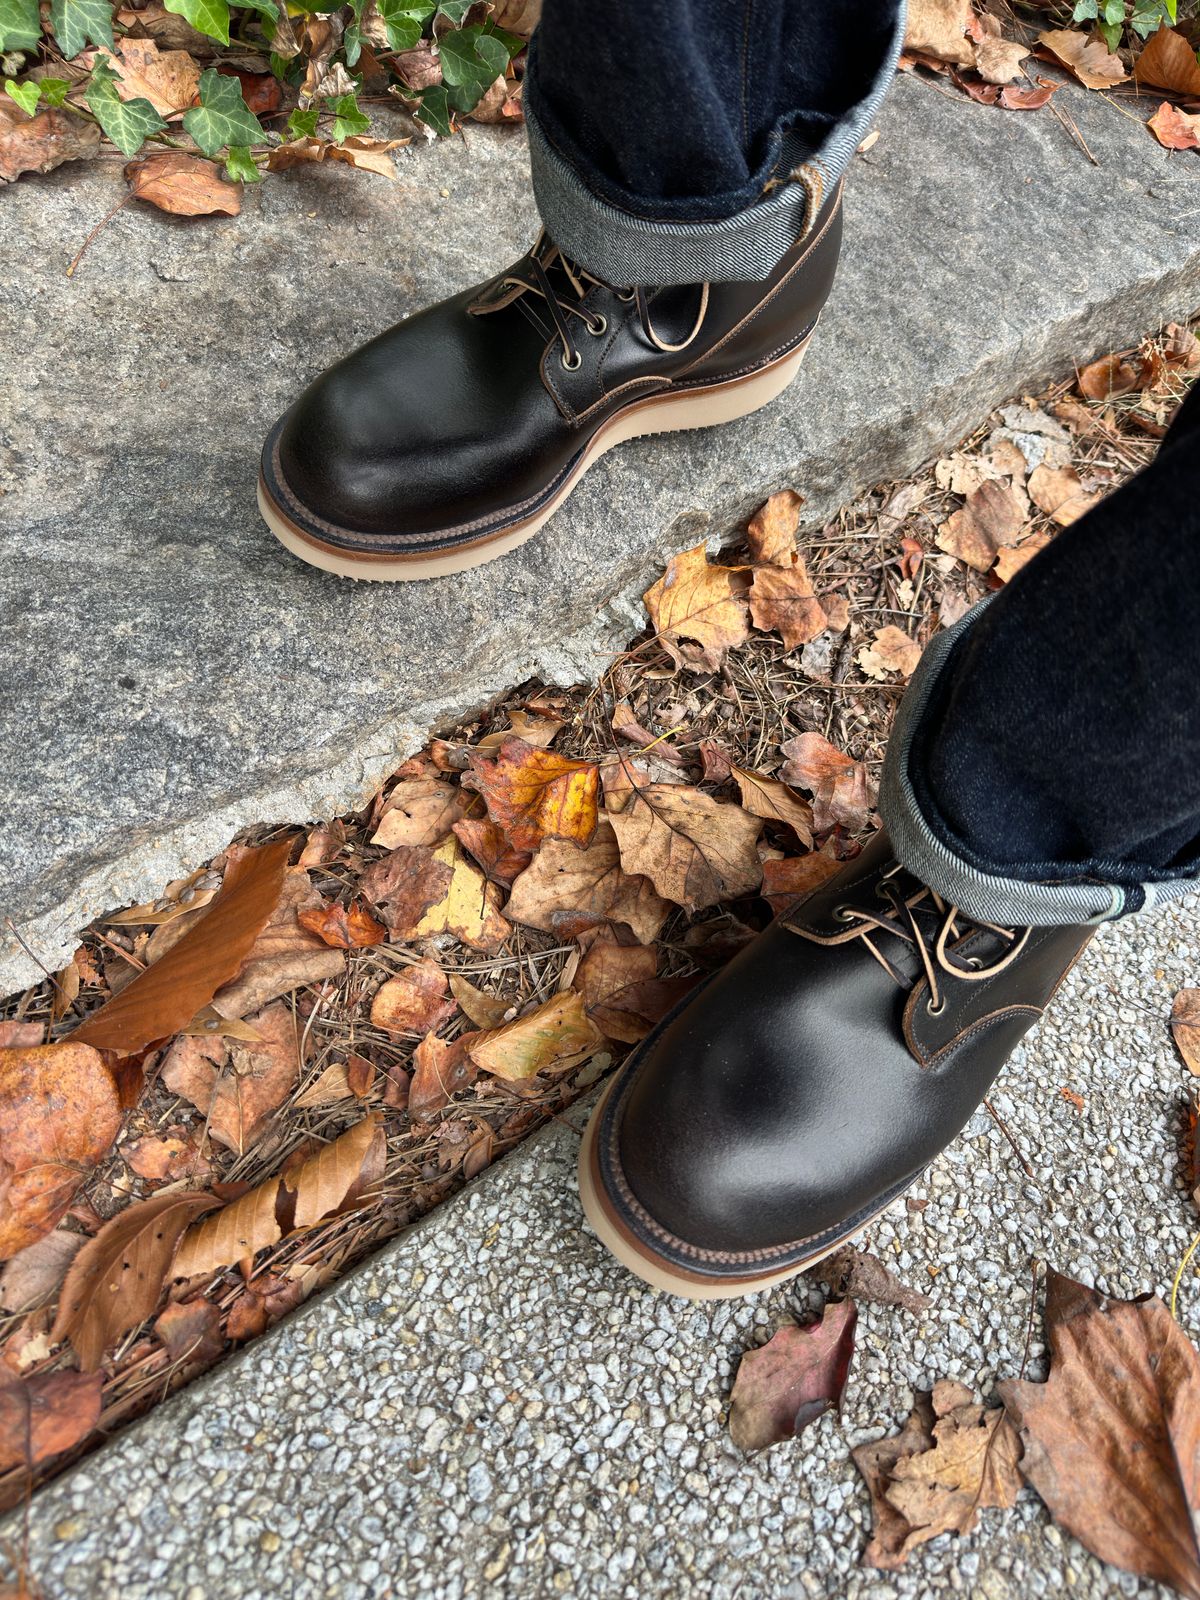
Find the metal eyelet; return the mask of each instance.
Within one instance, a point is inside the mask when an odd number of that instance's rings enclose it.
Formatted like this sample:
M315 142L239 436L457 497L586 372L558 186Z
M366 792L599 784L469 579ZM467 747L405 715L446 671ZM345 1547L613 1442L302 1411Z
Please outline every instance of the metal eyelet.
M839 904L833 908L832 914L835 920L842 922L848 922L856 919L857 913L853 908L845 904Z
M632 303L636 298L637 289L632 289L625 292L618 293L617 297L620 302L626 304Z
M564 370L569 371L577 371L582 364L582 356L579 352L575 352L573 361L569 359L564 355L561 359L561 364Z
M598 337L604 334L607 330L608 324L607 320L603 314L597 314L594 324L590 320L587 324L587 332L594 337Z
M974 970L979 970L983 968L983 963L982 959L976 956L971 956L966 959L966 966Z
M927 1014L931 1016L939 1016L946 1010L946 1001L944 997L935 1005L927 1002L926 1007Z

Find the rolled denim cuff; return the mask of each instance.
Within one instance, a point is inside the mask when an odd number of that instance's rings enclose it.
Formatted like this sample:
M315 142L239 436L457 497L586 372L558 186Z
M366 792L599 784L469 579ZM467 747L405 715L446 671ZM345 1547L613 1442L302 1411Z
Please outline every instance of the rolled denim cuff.
M784 133L775 165L775 186L743 211L718 220L687 222L659 220L626 211L600 198L549 140L527 98L526 111L533 188L538 211L550 237L565 255L613 286L664 286L710 282L760 280L769 276L790 248L803 239L869 130L894 74L904 35L905 6L901 4L891 44L868 93L839 121L814 153L794 134Z
M889 741L879 793L879 810L897 858L907 870L970 918L1011 926L1094 925L1178 899L1198 885L1195 876L1143 883L1135 888L1093 880L1027 881L981 870L960 857L934 830L920 809L909 770L921 721L956 642L994 597L989 596L968 611L953 627L937 635L926 648L899 708Z

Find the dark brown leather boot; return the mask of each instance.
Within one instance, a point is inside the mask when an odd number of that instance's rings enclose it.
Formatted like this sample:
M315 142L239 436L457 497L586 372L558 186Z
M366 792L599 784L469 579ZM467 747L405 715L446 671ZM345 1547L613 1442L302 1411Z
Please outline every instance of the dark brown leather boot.
M277 424L264 446L258 499L266 522L288 548L307 562L345 576L382 579L434 577L480 565L522 544L552 515L596 458L632 436L732 421L769 402L792 381L833 281L841 239L840 187L827 201L814 226L767 280L660 289L608 286L566 259L544 237L521 261L480 289L468 291L405 320L319 376Z
M654 1287L691 1298L729 1298L782 1282L844 1244L905 1191L966 1124L1012 1051L1043 1010L1095 930L1084 926L1013 929L972 922L900 868L882 834L827 885L773 925L654 1030L614 1078L589 1123L581 1151L580 1184L585 1211L598 1236L621 1262Z

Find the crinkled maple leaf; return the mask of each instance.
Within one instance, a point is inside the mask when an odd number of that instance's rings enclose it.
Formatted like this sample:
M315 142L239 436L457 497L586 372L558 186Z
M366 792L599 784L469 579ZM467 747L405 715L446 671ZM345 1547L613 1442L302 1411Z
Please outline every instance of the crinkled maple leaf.
M548 841L516 880L505 911L510 919L569 939L605 921L627 925L642 944L655 940L671 908L645 876L624 869L611 817L601 817L591 844L583 851L563 841Z
M808 642L825 630L828 620L825 610L816 598L803 559L797 555L792 558L791 564L757 567L754 572L750 594L750 612L755 625L762 630L779 632L788 651Z
M714 670L719 668L728 649L744 643L750 634L747 598L751 575L747 569L709 564L704 543L672 557L662 578L645 593L644 600L656 634L667 638L689 640L698 645L703 663Z
M1045 1319L1052 1364L1046 1383L1006 1380L997 1387L1024 1447L1021 1469L1057 1521L1103 1561L1167 1585L1194 1600L1200 1593L1200 1356L1160 1298L1151 1294L1131 1301L1115 1300L1051 1270L1047 1277Z
M742 1356L732 1391L729 1418L730 1437L738 1448L748 1453L800 1434L804 1428L831 1407L839 1407L854 1351L857 1310L852 1299L826 1304L820 1320L803 1326L789 1325L780 1328L766 1344Z
M862 764L840 751L820 734L807 732L783 743L780 750L786 761L780 773L785 782L807 790L813 795L813 828L819 834L839 825L854 833L865 826L870 811L870 795L866 771Z
M463 776L463 786L476 790L483 798L490 818L504 833L514 849L533 852L548 838L564 839L585 847L595 832L598 815L599 773L595 763L572 760L550 750L532 746L514 735L504 739L494 760L473 753L473 770Z
M661 896L693 911L755 892L761 882L762 868L755 846L763 823L738 805L719 802L693 786L656 783L640 788L623 810L611 818L624 870L647 877Z

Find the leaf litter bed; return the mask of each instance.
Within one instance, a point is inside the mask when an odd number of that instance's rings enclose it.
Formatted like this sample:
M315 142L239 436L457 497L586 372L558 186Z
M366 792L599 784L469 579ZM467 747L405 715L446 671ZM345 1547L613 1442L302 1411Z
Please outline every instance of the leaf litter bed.
M1006 404L955 450L902 484L882 484L819 527L803 527L801 495L782 490L714 560L701 547L677 556L645 596L651 625L592 687L521 686L404 762L361 810L316 825L256 826L157 900L96 921L64 971L0 1004L0 1259L0 1492L8 1506L342 1274L589 1090L684 992L857 851L876 823L873 793L895 705L926 641L1150 458L1200 360L1200 340L1174 325L1136 349L1106 357L1040 396ZM1110 1546L1054 1501L1054 1466L1029 1467L1051 1404L1014 1382L1007 1412L983 1410L968 1391L947 1381L919 1404L903 1433L861 1453L878 1520L867 1560L890 1567L937 1531L970 1528L978 1504L1011 1504L1023 1438L1026 1476L1097 1553L1186 1588L1193 1571ZM730 1415L735 1441L748 1450L795 1433L841 1394L854 1337L853 1296L913 1308L922 1298L859 1250L816 1269L834 1293L823 1319L743 1361ZM1200 1369L1187 1339L1163 1336L1154 1307L1102 1299L1052 1276L1053 1348L1122 1316L1120 1338L1168 1349L1194 1426L1200 1415ZM1200 992L1183 991L1173 1020L1181 1052L1200 1072Z

